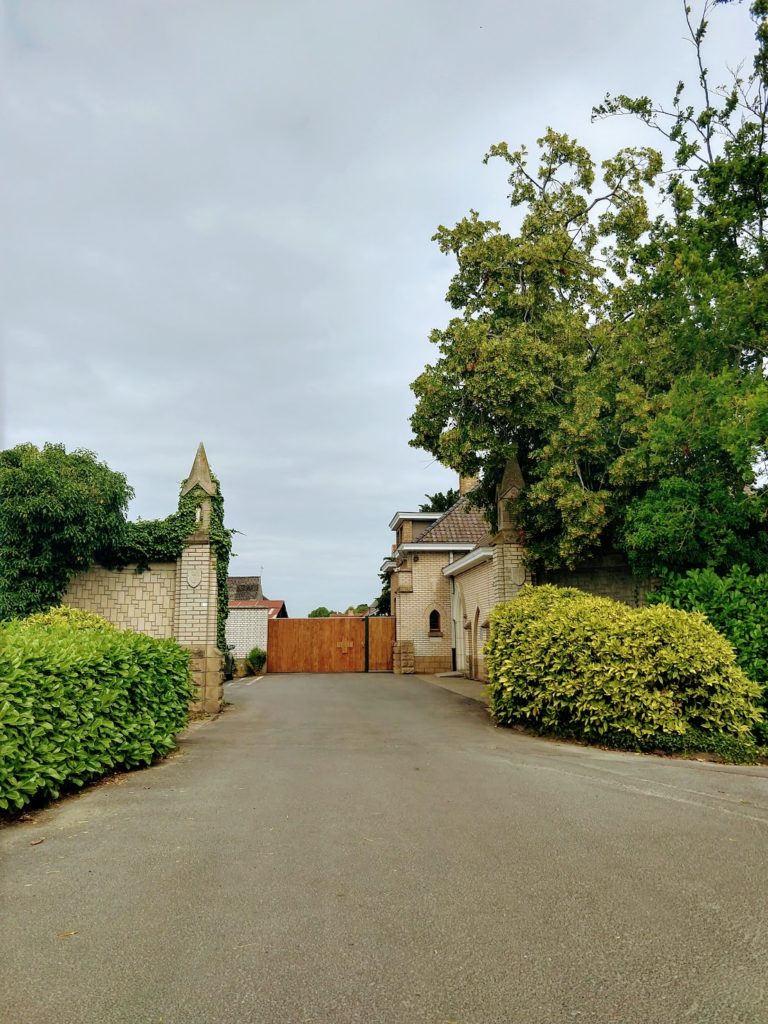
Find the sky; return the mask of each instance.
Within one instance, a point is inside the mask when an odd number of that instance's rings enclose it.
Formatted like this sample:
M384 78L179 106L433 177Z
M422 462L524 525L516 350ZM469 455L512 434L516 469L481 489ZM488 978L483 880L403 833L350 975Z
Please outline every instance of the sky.
M628 118L590 124L590 110L608 91L669 97L679 77L694 83L695 69L678 0L538 0L206 0L3 0L0 138L4 312L0 356L0 446L51 441L93 451L133 485L132 518L170 514L201 439L223 490L228 525L236 530L232 575L262 574L265 596L284 599L293 617L320 605L342 609L377 596L379 566L391 547L390 519L458 481L426 453L409 447L410 383L436 355L428 334L451 316L443 298L454 268L430 239L439 224L453 224L471 209L512 224L503 166L481 160L496 141L532 146L548 125L576 136L602 160L621 145L656 142ZM752 27L745 4L717 8L710 29L708 66L716 73L752 52Z

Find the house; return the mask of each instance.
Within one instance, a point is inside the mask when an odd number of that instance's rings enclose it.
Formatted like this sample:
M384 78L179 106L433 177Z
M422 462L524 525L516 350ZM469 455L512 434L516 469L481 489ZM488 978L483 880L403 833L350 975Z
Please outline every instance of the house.
M244 659L255 646L267 651L268 642L268 623L271 618L288 618L285 602L281 600L269 600L264 598L260 577L256 576L228 577L229 613L226 628L226 640L236 659Z
M547 573L535 581L525 565L525 553L512 513L514 501L524 483L517 461L511 460L496 491L496 530L493 534L483 512L471 504L467 497L477 481L461 478L459 501L445 513L397 512L389 526L397 533L392 554L381 566L391 579L391 614L395 617L394 672L399 673L435 674L454 670L475 679L487 679L483 650L488 636L490 610L497 604L514 598L525 583L541 582L576 588L635 606L643 604L647 593L655 582L634 577L624 557L609 552L574 569Z
M498 530L492 535L485 515L466 498L477 481L467 478L460 479L460 500L445 513L397 512L389 524L396 536L392 554L381 567L391 578L391 612L397 622L394 650L394 672L428 674L455 671L480 679L486 678L483 650L491 607L515 596L527 579L522 550L507 507L522 483L518 467L511 463L498 490Z

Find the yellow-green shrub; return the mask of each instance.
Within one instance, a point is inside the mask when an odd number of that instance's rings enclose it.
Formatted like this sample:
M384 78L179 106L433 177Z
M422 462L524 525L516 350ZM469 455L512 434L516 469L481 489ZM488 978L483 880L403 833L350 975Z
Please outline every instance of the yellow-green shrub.
M486 649L493 717L501 724L522 724L539 730L605 744L644 750L712 750L732 760L752 760L756 754L751 730L762 714L757 707L762 690L737 667L732 646L700 614L679 611L663 605L638 609L572 589L543 586L524 589L516 600L497 607L491 615L491 634Z
M175 734L186 724L192 691L189 674L189 653L172 640L157 640L134 632L119 630L97 616L70 609L57 609L25 619L0 624L0 809L21 808L34 799L54 799L65 786L81 785L116 768L143 766L173 749Z
M104 629L116 629L109 621L98 615L89 611L64 605L52 607L46 611L33 614L19 621L20 625L31 626L56 625L68 625L75 628Z

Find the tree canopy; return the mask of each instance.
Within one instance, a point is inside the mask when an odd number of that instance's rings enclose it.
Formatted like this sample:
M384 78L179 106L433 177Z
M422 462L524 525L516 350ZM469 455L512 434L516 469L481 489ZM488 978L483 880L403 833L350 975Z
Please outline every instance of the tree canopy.
M419 512L435 512L444 513L454 506L460 497L460 492L456 489L451 488L444 492L438 492L433 495L425 495L427 502L420 505Z
M457 314L431 337L440 355L414 382L413 442L464 475L482 474L476 497L492 513L496 485L510 457L518 460L526 483L515 505L516 519L534 565L568 568L607 548L623 550L638 572L743 563L768 568L768 495L765 482L768 412L766 373L768 306L768 241L765 236L768 189L768 0L751 3L757 39L751 69L721 88L712 84L703 51L715 0L706 0L696 20L688 6L683 7L696 58L697 100L690 100L683 81L666 107L647 97L608 96L592 113L597 118L629 114L663 137L668 156L647 145L625 148L598 166L588 151L575 140L549 128L538 141L539 157L534 164L525 147L492 146L485 159L503 160L509 168L510 203L523 214L516 234L473 211L452 228L439 227L434 239L458 264L446 298Z
M63 445L47 443L41 450L28 443L0 453L0 619L22 616L58 603L72 574L86 569L104 553L117 547L124 541L127 506L133 493L124 475L112 470L88 451L78 450L67 453Z
M326 618L335 615L345 614L364 615L368 613L369 607L369 603L362 603L354 606L348 606L344 613L338 612L323 606L319 606L308 613L308 618Z

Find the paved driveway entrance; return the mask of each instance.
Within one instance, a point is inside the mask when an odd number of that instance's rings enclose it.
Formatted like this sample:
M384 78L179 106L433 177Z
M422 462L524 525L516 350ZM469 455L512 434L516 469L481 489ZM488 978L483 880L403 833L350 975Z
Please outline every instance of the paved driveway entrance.
M524 737L490 726L481 705L413 678L362 676L284 676L230 684L225 690L234 706L216 721L193 728L179 755L155 768L125 776L0 833L0 987L4 1020L20 1024L609 1024L764 1024L768 1017L768 908L765 897L768 838L768 772L601 752Z

